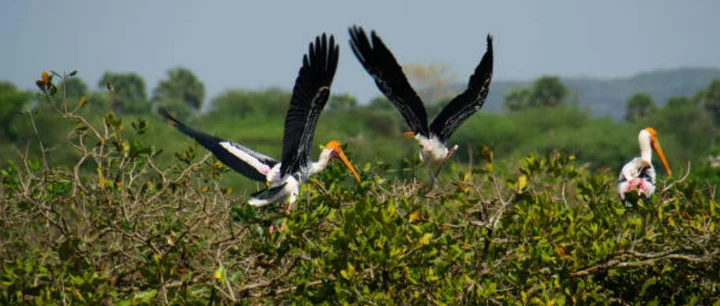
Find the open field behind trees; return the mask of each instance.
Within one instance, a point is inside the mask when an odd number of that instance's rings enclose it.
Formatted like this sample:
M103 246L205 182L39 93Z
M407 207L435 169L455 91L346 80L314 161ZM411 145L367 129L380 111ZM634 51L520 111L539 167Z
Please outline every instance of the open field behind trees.
M92 87L77 76L57 75L44 86L46 94L27 92L10 83L0 83L1 140L0 205L0 305L24 302L61 305L67 303L137 305L150 304L313 304L325 302L333 304L597 304L718 304L720 293L720 236L716 185L720 180L716 135L720 118L720 80L709 81L693 93L656 102L653 94L639 92L627 98L621 120L594 116L581 102L583 96L550 75L487 102L502 106L503 112L481 112L468 120L449 141L462 146L441 176L441 184L428 194L420 193L427 171L417 163L416 143L401 136L404 126L395 110L380 97L363 106L350 95L333 95L317 126L315 143L339 139L364 180L357 185L337 163L307 182L292 215L278 215L274 208L256 209L245 205L246 195L261 187L222 166L209 153L162 122L153 110L162 105L193 126L279 157L282 123L291 93L275 89L260 91L231 90L207 100L203 84L187 69L176 68L148 94L142 76L109 72ZM616 181L620 165L638 154L637 132L648 124L656 128L674 174L669 180L661 169L657 195L628 209L617 200ZM287 230L273 236L264 229L277 217L287 219ZM441 108L429 105L430 117ZM208 100L207 112L198 112Z

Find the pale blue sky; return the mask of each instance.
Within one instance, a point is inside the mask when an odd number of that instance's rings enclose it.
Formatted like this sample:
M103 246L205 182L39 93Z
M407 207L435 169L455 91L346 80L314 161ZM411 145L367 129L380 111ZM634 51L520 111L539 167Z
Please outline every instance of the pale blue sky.
M629 76L640 71L685 66L720 66L720 1L707 0L559 1L518 0L514 1L336 1L239 1L139 0L117 1L77 0L50 1L6 0L0 4L0 79L10 80L23 88L30 88L43 69L62 71L79 70L79 74L93 89L104 71L136 71L145 78L150 92L169 67L181 65L192 69L205 83L209 98L231 87L259 89L275 86L291 88L307 46L314 36L325 31L339 38L341 53L340 64L333 89L334 93L349 92L364 102L379 93L351 53L348 43L347 28L354 23L377 31L402 64L416 62L449 64L461 80L465 80L485 51L485 35L489 32L495 36L495 79L531 79L543 74L602 77Z

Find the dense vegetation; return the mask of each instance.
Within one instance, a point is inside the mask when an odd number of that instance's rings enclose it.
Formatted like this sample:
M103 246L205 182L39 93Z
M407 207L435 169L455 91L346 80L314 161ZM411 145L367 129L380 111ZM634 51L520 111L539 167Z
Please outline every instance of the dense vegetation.
M691 97L676 97L660 108L647 95L637 94L627 102L627 123L592 116L573 101L575 96L557 78L545 77L506 96L507 114L476 114L451 139L466 150L447 166L438 186L426 193L425 168L416 162L415 144L400 137L402 123L387 102L379 99L364 107L348 95L334 95L320 121L316 141L340 139L364 181L356 185L336 163L306 184L292 215L279 215L274 208L256 209L245 205L246 195L259 187L222 166L207 153L156 118L151 110L161 104L200 128L268 153L278 152L289 94L281 89L256 92L233 90L212 99L208 112L199 113L205 93L201 81L179 67L147 97L143 79L134 74L106 74L100 84L108 91L93 92L73 73L43 77L37 82L44 94L33 96L6 82L0 88L3 112L11 123L4 125L2 155L10 157L0 172L1 303L172 304L344 303L355 304L616 304L717 304L720 288L720 248L716 192L718 168L713 168L714 138L720 116L720 81L716 81ZM615 187L619 165L637 154L637 131L648 124L655 127L676 175L670 180L661 175L657 195L628 209L619 202ZM278 217L287 220L287 230L270 235L265 228ZM439 107L430 106L431 116Z

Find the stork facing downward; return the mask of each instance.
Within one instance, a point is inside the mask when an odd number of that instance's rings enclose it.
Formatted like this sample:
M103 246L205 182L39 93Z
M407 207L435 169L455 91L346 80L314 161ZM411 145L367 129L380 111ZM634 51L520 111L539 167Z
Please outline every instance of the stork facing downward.
M655 190L656 178L655 170L652 164L652 151L655 151L663 165L669 178L671 176L671 172L657 137L657 133L653 128L649 127L640 131L638 138L641 155L640 157L636 157L623 166L619 177L618 190L621 199L626 206L625 193L635 190L637 194L649 199Z
M350 43L352 50L365 69L374 79L377 86L403 116L411 131L404 133L404 136L416 138L420 147L419 156L421 161L431 164L442 164L457 150L458 146L448 149L446 143L456 129L470 116L482 108L488 94L492 77L493 63L492 36L487 35L487 50L473 74L469 79L467 89L453 99L429 125L425 108L423 102L410 85L400 66L391 52L376 33L371 31L371 41L361 27L355 26L349 29L351 38Z
M285 120L282 157L281 162L236 143L212 136L189 127L174 118L164 109L160 109L160 114L170 121L179 131L192 138L214 154L218 160L237 172L249 178L268 183L267 188L251 195L248 203L253 206L262 206L278 202L288 202L287 212L289 212L298 195L300 185L311 176L323 170L331 159L338 158L346 165L358 182L360 178L340 147L340 143L334 140L329 141L323 149L317 162L311 162L308 156L318 118L328 99L332 82L337 67L339 52L331 34L329 41L324 34L309 45L309 53L304 56L302 66L297 77L290 104Z

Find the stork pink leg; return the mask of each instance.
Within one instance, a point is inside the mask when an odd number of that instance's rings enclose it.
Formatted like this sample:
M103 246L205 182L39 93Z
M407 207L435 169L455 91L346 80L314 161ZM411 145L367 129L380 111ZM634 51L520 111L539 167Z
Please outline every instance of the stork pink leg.
M288 205L287 209L284 211L288 214L290 214L292 207L294 203L295 202L290 202Z
M458 145L454 145L454 147L448 151L448 152L442 162L444 163L448 158L458 150Z

